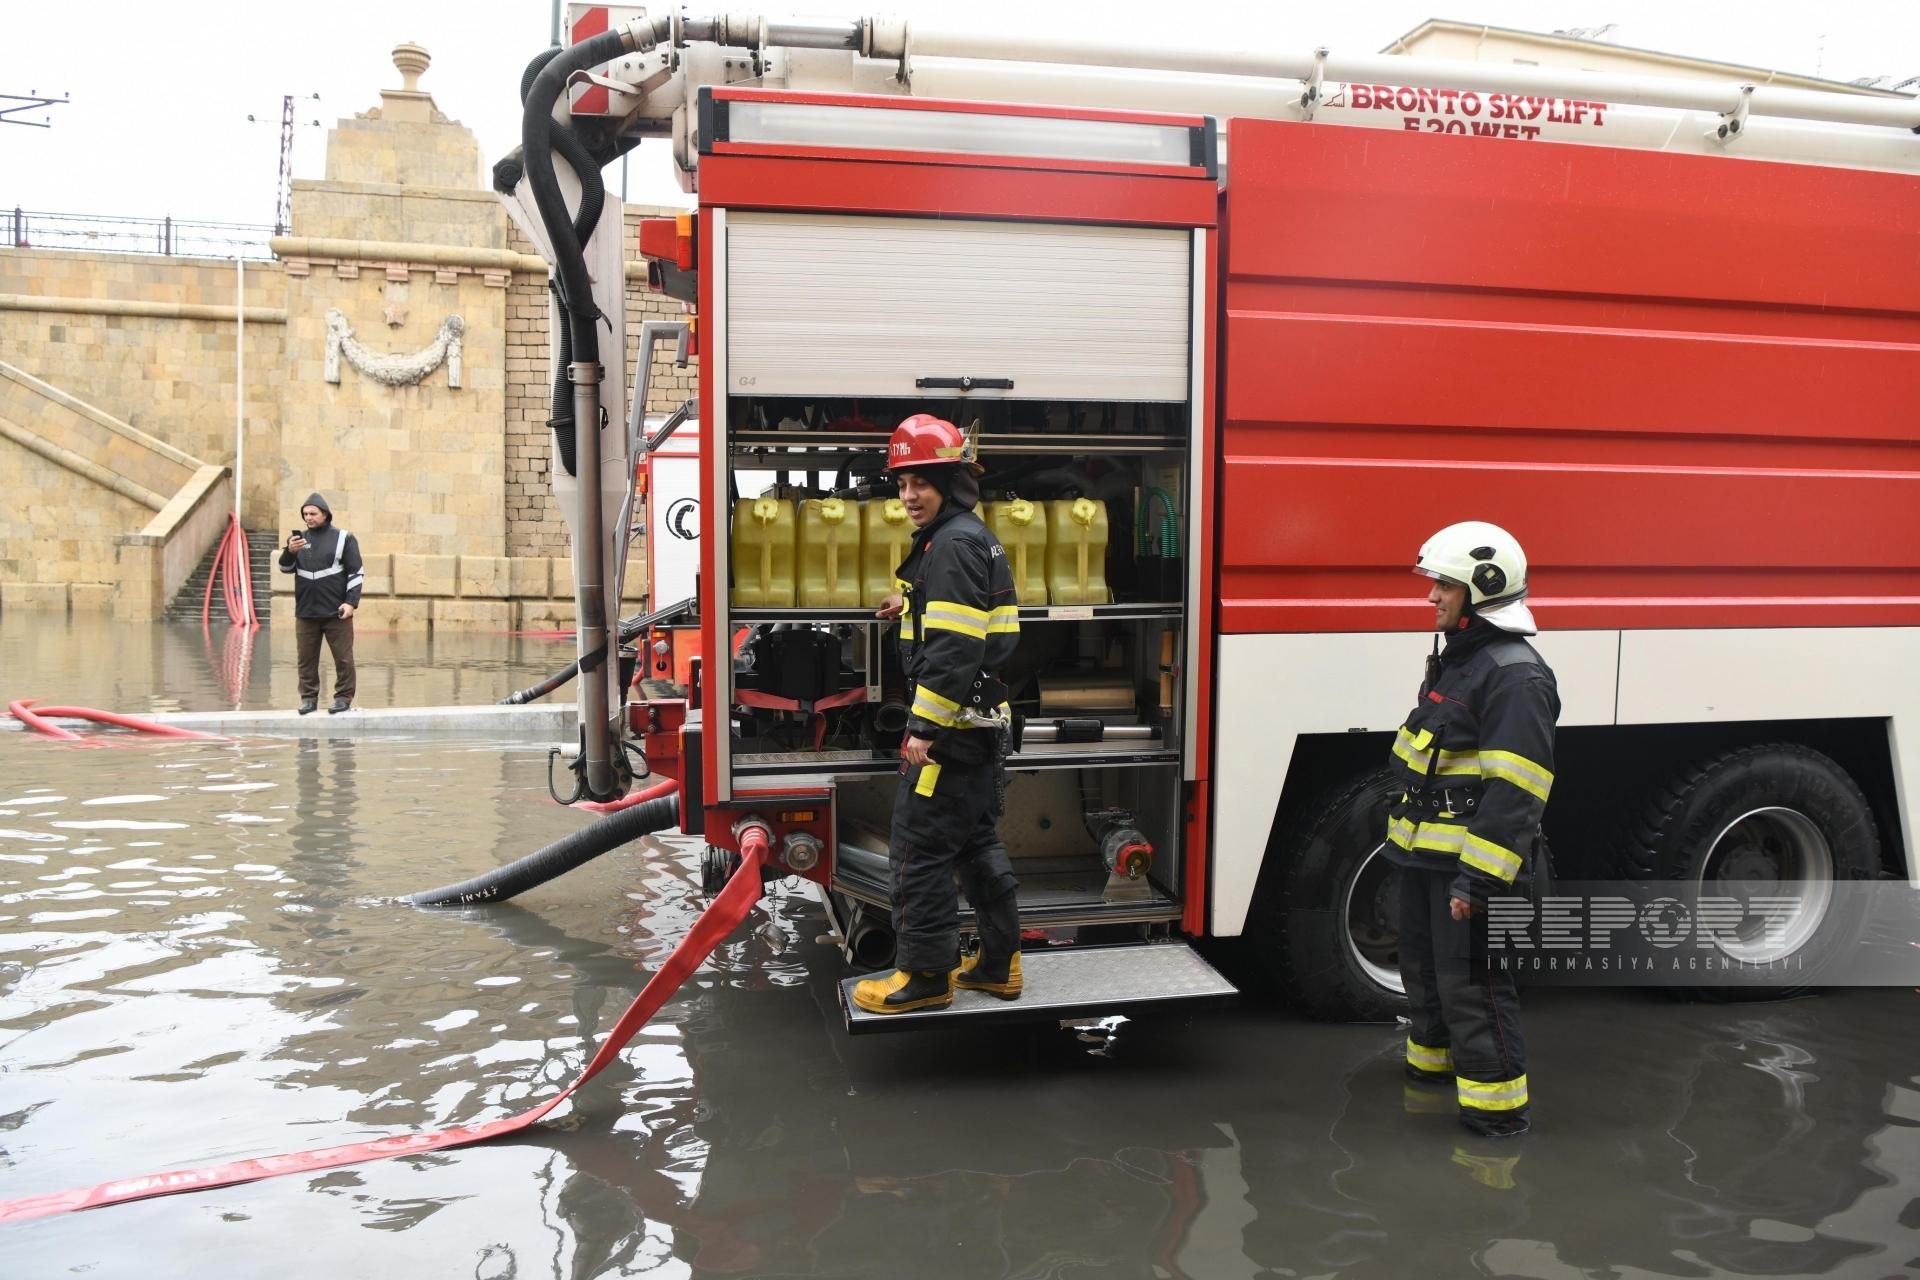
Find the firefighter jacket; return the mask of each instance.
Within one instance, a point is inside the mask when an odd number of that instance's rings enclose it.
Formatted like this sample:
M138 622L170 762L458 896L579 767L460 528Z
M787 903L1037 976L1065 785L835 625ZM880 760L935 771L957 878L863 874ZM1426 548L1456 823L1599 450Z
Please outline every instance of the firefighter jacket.
M1510 890L1534 846L1553 782L1553 744L1560 703L1554 674L1530 644L1483 621L1451 636L1421 689L1418 704L1396 734L1390 768L1404 790L1389 808L1387 856L1400 865L1458 869L1450 893L1479 905L1488 894Z
M988 716L1007 714L1003 700L976 706L982 676L991 682L1014 651L1020 634L1015 582L1001 545L975 512L950 502L926 527L916 531L906 559L895 571L896 585L904 600L900 629L902 667L912 689L908 734L935 741L934 754L965 762L982 762L990 753L984 744L962 743L955 735L975 735L994 726L980 722L972 713Z

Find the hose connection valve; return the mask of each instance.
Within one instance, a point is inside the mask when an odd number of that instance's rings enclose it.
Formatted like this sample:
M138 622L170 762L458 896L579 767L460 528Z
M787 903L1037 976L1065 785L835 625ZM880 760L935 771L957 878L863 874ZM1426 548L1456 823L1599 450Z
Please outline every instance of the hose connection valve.
M782 849L782 860L789 869L802 873L810 871L819 864L823 850L823 843L816 835L802 831L796 831L788 834L784 839Z
M756 815L749 815L738 820L733 826L732 833L738 843L743 858L756 850L763 861L771 855L773 847L773 831L764 819Z

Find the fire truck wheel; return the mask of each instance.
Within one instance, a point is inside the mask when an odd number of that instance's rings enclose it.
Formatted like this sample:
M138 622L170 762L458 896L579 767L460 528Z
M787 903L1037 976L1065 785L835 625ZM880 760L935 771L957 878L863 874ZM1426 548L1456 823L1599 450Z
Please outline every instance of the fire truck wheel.
M1405 1011L1404 989L1398 971L1398 871L1382 852L1388 804L1400 789L1385 770L1370 772L1326 793L1320 802L1307 808L1308 820L1295 832L1284 832L1274 846L1278 859L1262 883L1249 924L1251 952L1295 1006L1319 1018L1344 1021L1388 1021Z
M1783 998L1817 986L1826 966L1855 947L1866 907L1864 886L1879 876L1881 857L1876 825L1869 803L1852 777L1830 757L1799 744L1775 743L1743 747L1695 762L1648 795L1634 818L1630 838L1615 851L1615 873L1657 891L1670 882L1684 905L1691 891L1712 900L1741 899L1746 905L1741 921L1712 929L1718 953L1731 963L1726 979L1707 986L1671 988L1677 996L1719 1001Z

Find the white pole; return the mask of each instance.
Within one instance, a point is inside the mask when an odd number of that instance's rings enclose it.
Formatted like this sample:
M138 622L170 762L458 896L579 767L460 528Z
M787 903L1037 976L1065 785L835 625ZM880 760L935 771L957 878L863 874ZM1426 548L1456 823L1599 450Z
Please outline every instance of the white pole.
M244 330L245 321L244 280L244 258L236 253L236 443L233 514L236 525L241 527L241 508L243 488L244 441ZM251 565L245 562L242 567L242 594L245 616L241 621L251 622L254 615L251 599Z

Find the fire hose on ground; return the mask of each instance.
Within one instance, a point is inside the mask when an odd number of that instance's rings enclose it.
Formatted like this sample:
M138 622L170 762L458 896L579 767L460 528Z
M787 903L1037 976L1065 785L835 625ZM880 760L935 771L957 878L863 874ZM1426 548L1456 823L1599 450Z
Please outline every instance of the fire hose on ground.
M46 736L65 741L97 745L66 729L51 723L51 718L77 719L129 729L155 736L182 739L227 741L221 736L164 724L131 716L78 706L40 706L35 699L18 699L8 703L8 713L31 729Z
M524 1131L545 1117L607 1066L713 951L746 917L762 893L761 868L771 856L771 834L764 825L752 824L740 830L740 866L613 1027L578 1078L550 1100L521 1114L479 1124L423 1133L408 1134L304 1152L248 1159L212 1166L174 1170L67 1191L0 1202L0 1223L26 1220L164 1195L238 1184L286 1174L308 1173L380 1159L459 1147ZM637 823L640 806L615 816ZM664 801L670 821L677 805Z

